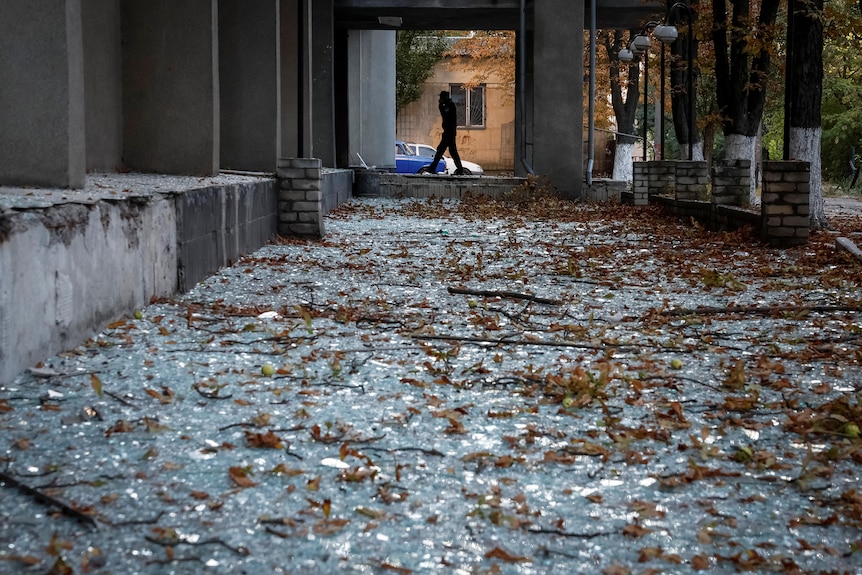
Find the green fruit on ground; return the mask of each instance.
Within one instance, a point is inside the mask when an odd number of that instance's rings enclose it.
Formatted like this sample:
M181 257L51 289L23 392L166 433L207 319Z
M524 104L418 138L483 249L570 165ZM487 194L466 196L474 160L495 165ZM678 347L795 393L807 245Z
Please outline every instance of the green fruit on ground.
M679 359L675 358L671 360L670 365L673 369L681 369L683 365L683 362Z
M856 438L860 437L860 429L858 425L854 423L847 423L844 428L844 431L847 436L852 438Z
M139 320L141 320L143 317L143 312L140 310L135 310L133 315L134 319Z
M273 375L276 371L274 367L271 363L265 363L261 368L261 372L263 375L268 377Z

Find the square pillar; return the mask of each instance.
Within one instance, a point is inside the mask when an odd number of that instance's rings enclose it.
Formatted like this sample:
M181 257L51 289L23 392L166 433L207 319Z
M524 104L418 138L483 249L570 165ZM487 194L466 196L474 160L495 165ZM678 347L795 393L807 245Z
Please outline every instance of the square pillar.
M291 235L319 239L325 236L323 217L321 174L321 160L314 158L281 158L278 162L277 176L279 183L278 208L278 234L286 236Z
M675 180L675 198L685 200L702 200L707 197L709 181L707 163L704 161L697 161L685 160L675 162L676 169Z
M269 172L275 172L277 160L281 155L279 52L279 0L219 0L219 29L220 143L220 168L227 169Z
M676 194L677 186L676 182L677 172L677 160L652 160L647 162L648 170L648 186L650 195L662 195L676 198Z
M810 163L802 161L764 161L763 166L763 179L761 200L762 238L771 246L780 248L807 244L809 236L810 218L809 198L810 192Z
M81 0L1 0L0 5L0 123L0 184L18 186L69 187L83 187L86 179L86 156L82 14Z
M580 3L574 4L568 0L545 0L533 3L534 29L530 62L532 81L531 117L533 125L532 165L536 173L548 177L552 185L559 190L565 198L574 199L582 197L584 181L583 150L584 128L583 98L584 82L583 57L584 11Z
M217 174L219 170L219 127L220 117L217 37L218 23L218 0L147 0L122 0L121 14L123 46L122 60L123 64L124 160L129 169L157 173L201 176Z
M716 205L748 206L749 202L750 182L750 159L736 159L722 162L714 162L712 168L712 202Z
M311 7L312 14L311 31L311 90L312 138L310 155L321 160L323 166L336 167L335 134L335 71L334 67L335 43L333 0L314 0Z
M391 30L359 30L350 32L348 56L349 94L349 150L351 154L351 161L356 159L353 154L358 153L369 166L376 166L381 169L395 169L394 157L392 151L396 137L395 72L395 54L396 32Z
M633 162L633 205L638 206L644 206L649 205L649 192L650 188L649 173L649 162L642 161L638 162Z

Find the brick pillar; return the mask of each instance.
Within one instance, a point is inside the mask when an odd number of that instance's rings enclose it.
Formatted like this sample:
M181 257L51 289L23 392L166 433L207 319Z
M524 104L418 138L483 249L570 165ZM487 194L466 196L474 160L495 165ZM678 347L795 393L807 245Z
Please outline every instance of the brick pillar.
M807 244L810 224L809 209L810 177L810 163L801 161L764 161L763 166L762 213L762 239L774 247L785 247Z
M649 170L647 162L633 162L633 206L649 205Z
M712 171L712 201L714 205L748 206L749 202L750 178L750 159L737 159L713 164Z
M278 223L278 234L320 238L325 237L325 231L322 214L321 169L321 160L310 158L282 158L278 160L277 175L279 182Z
M672 160L656 160L647 162L649 173L649 195L664 195L674 197L676 188L676 161Z
M675 164L675 197L678 200L690 200L705 199L707 194L707 187L709 182L707 164L705 161L677 161Z

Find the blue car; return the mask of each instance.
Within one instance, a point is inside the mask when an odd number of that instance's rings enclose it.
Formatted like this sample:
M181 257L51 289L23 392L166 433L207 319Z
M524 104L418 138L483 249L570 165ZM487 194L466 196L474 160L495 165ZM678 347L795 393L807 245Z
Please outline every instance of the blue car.
M395 141L396 173L417 174L425 167L429 167L433 161L433 157L423 156L418 155L407 145L402 141ZM446 169L446 163L442 160L438 162L437 173L444 173Z

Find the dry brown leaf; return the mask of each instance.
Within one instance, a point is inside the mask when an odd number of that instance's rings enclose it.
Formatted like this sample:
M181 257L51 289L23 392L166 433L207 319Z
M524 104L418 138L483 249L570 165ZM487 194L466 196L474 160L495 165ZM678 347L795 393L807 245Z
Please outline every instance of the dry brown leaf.
M284 449L284 444L281 439L270 430L263 434L249 431L245 431L245 438L249 447L255 448Z
M520 556L512 554L498 546L484 554L486 558L500 559L506 562L514 563L521 562L532 562L530 558L524 556Z
M692 557L691 562L692 569L696 571L708 570L710 566L709 559L705 554L700 554Z
M652 532L652 530L641 526L636 524L628 524L622 529L622 534L630 537L639 538L643 536Z
M258 485L249 476L249 472L246 468L235 466L229 467L229 477L238 487L245 488L252 487Z

